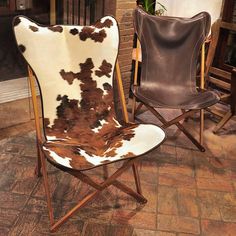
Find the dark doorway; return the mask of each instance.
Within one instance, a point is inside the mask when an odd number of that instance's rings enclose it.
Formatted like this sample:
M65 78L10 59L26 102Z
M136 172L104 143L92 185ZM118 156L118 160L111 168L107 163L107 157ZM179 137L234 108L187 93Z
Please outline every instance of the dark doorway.
M16 46L14 37L12 29L12 21L14 16L19 15L25 15L43 24L48 24L49 20L50 2L46 0L37 1L27 0L0 0L0 62L0 82L2 81L14 79L27 76L27 70L26 65Z

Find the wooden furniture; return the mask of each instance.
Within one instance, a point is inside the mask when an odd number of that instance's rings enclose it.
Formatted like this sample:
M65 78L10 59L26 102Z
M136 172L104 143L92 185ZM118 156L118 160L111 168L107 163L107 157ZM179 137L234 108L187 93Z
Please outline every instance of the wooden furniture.
M143 105L163 123L163 128L167 128L175 124L190 140L200 151L205 151L203 144L203 126L204 116L203 109L215 104L219 99L218 95L212 91L207 91L203 89L204 83L204 64L205 60L204 53L204 42L208 34L210 27L210 16L207 12L200 13L191 18L162 17L150 15L140 8L136 8L133 13L134 19L134 27L141 45L142 57L140 84L137 83L138 68L138 64L140 60L138 46L135 57L136 61L135 65L134 82L132 87L132 91L134 95L133 101L132 112L133 119L137 118L138 113ZM188 132L180 121L185 119L200 110L200 137L199 141ZM166 120L158 111L159 108L177 109L182 111L182 114L171 120ZM201 79L200 92L196 85L196 71L199 52L202 47L201 70ZM136 109L136 98L139 103Z
M210 112L220 117L220 121L216 126L213 131L215 133L219 131L235 114L236 101L235 96L236 98L236 83L235 68L231 66L227 65L225 66L215 65L214 61L216 54L217 47L219 46L219 39L221 34L227 31L234 32L236 33L236 24L232 23L225 22L219 19L212 25L211 34L211 39L208 52L206 63L206 71L207 79L209 86L219 91L220 95L220 102L229 106L229 110L225 113L225 112L218 109L208 109Z
M50 230L54 231L74 213L97 197L100 192L111 185L116 187L135 198L140 203L147 203L146 199L142 194L141 186L136 162L147 153L160 145L165 140L165 133L161 128L150 124L134 124L129 122L125 104L125 100L119 66L117 59L119 44L119 32L116 20L110 16L106 16L91 26L66 26L62 25L48 26L42 26L24 17L17 17L14 21L14 31L19 49L29 64L29 76L33 101L35 118L37 142L39 156L36 171L38 175L42 172L48 208L50 223ZM85 183L93 187L95 191L86 196L72 209L64 216L58 220L54 219L46 167L46 160L57 168L74 176ZM136 192L116 179L129 168L132 168L136 187ZM118 120L116 116L113 92L113 81L117 83L118 90L123 112L123 120ZM42 103L43 123L39 119L39 109L37 104L33 72L39 85ZM99 183L89 176L87 171L100 167L104 169L104 181ZM124 162L117 171L109 176L106 165L120 161ZM116 69L116 80L112 79Z

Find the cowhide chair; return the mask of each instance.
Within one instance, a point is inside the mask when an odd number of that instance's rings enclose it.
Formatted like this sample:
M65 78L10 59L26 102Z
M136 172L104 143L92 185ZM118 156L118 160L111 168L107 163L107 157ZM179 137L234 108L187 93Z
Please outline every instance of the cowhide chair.
M163 130L155 125L147 124L129 124L117 57L119 45L119 32L116 20L109 16L103 18L91 26L65 26L61 25L49 26L42 26L23 16L14 18L14 30L18 46L29 65L29 74L35 115L37 140L39 152L38 173L42 170L51 226L50 230L54 231L74 213L92 200L103 190L112 184L132 196L139 202L146 203L146 199L142 194L138 172L135 162L142 156L162 143L165 138ZM95 188L95 191L89 194L64 216L56 222L54 218L49 189L45 159L56 167L74 176ZM113 93L113 76L115 68L117 73L116 80L118 85L124 117L123 121L117 121ZM120 175L132 166L137 192L117 180ZM104 182L98 183L86 174L86 170L104 166ZM33 75L35 75L40 89L43 121L41 126L35 92L35 87ZM123 165L112 175L106 176L106 165L123 160ZM40 130L43 125L43 132Z
M133 11L134 24L135 30L141 45L142 61L140 81L140 86L137 82L137 72L139 56L137 46L135 73L134 83L132 89L134 95L132 112L134 120L143 105L157 117L163 124L162 128L166 128L172 125L176 125L191 141L199 150L204 151L203 142L203 109L208 107L219 101L218 95L212 91L208 91L204 90L204 41L208 34L210 26L210 15L204 11L191 18L185 18L161 16L162 17L150 15L139 7ZM192 115L199 110L201 111L200 141L197 140L188 132L180 121ZM166 108L182 110L182 114L171 120L167 121L157 110L159 108ZM201 86L199 90L196 86L196 71L199 52L202 46L201 81ZM136 109L136 98L140 102Z

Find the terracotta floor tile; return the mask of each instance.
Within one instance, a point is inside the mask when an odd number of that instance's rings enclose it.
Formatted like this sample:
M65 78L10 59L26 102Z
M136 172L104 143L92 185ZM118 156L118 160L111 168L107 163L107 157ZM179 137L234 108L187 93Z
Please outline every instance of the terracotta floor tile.
M130 211L124 209L116 210L115 209L112 220L113 225L114 223L121 224L127 224L131 225L135 228L139 228L143 229L154 230L156 229L156 214L154 213L145 212L141 212L141 208L136 210Z
M178 213L178 196L177 189L172 187L166 186L159 186L158 191L158 213L161 214L170 214L177 215Z
M197 199L196 190L192 189L180 188L178 188L178 199L179 215L184 216L194 217L198 217L199 215L198 203Z
M188 166L184 165L165 164L167 165L160 166L159 169L159 174L166 174L166 173L170 175L174 175L179 174L188 176L193 177L194 173L193 170L194 169Z
M188 176L180 174L170 174L172 175L165 173L167 174L160 174L159 177L159 183L160 185L164 185L176 187L194 188L196 187L195 178Z
M214 190L218 191L233 192L233 186L231 182L232 181L226 180L215 179L201 178L197 178L197 187L200 189Z
M218 221L203 220L201 223L202 229L202 236L217 236L215 235L224 236L234 236L236 231L236 223L229 223Z
M185 217L180 216L166 215L158 214L157 219L157 226L158 230L167 230L177 232L187 233L194 234L199 234L200 232L200 224L199 220L195 218Z
M230 206L223 206L225 207L221 207L220 210L222 218L223 221L228 222L232 222L236 223L236 207Z

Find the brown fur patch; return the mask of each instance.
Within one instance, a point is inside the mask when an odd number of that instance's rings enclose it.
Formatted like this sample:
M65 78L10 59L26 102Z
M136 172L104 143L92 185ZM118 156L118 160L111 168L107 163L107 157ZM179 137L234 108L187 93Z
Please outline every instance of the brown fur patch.
M129 152L121 157L126 158L128 158L136 156L134 153L130 152Z
M38 27L30 25L29 28L30 29L34 32L36 32L40 29Z
M84 26L79 34L80 39L83 41L85 41L89 38L91 38L91 36L95 29L91 27L87 26L85 28Z
M103 42L103 41L106 37L107 36L105 30L104 29L102 30L98 31L100 32L95 32L91 35L91 39L95 41L96 42Z
M61 26L51 26L49 27L48 28L48 29L54 32L57 32L62 33L63 31L63 27Z
M23 53L25 52L26 48L24 45L21 44L18 46L20 51Z
M108 90L108 91L112 89L112 86L108 83L104 83L103 86L104 90Z
M106 19L102 24L101 20L95 23L97 24L93 25L97 28L102 28L107 27L105 28L110 28L113 24L112 20L108 19Z
M99 31L100 32L94 32L95 30L96 29L89 26L85 26L85 28L84 26L79 34L79 36L82 41L86 41L89 38L96 42L103 42L103 41L106 37L107 36L105 31L104 29Z
M14 21L14 27L18 25L19 23L20 25L21 19L18 17L16 17Z
M98 77L102 77L104 75L108 77L109 78L111 77L110 73L112 72L112 64L108 63L105 59L104 61L103 59L102 64L99 68L101 70L96 70L95 73Z
M76 75L72 72L70 71L71 72L66 72L63 70L61 70L60 73L61 77L69 83L67 84L71 84L69 85L73 84L73 82L75 78Z
M77 35L79 33L78 29L74 28L75 29L71 29L70 32L72 35Z

